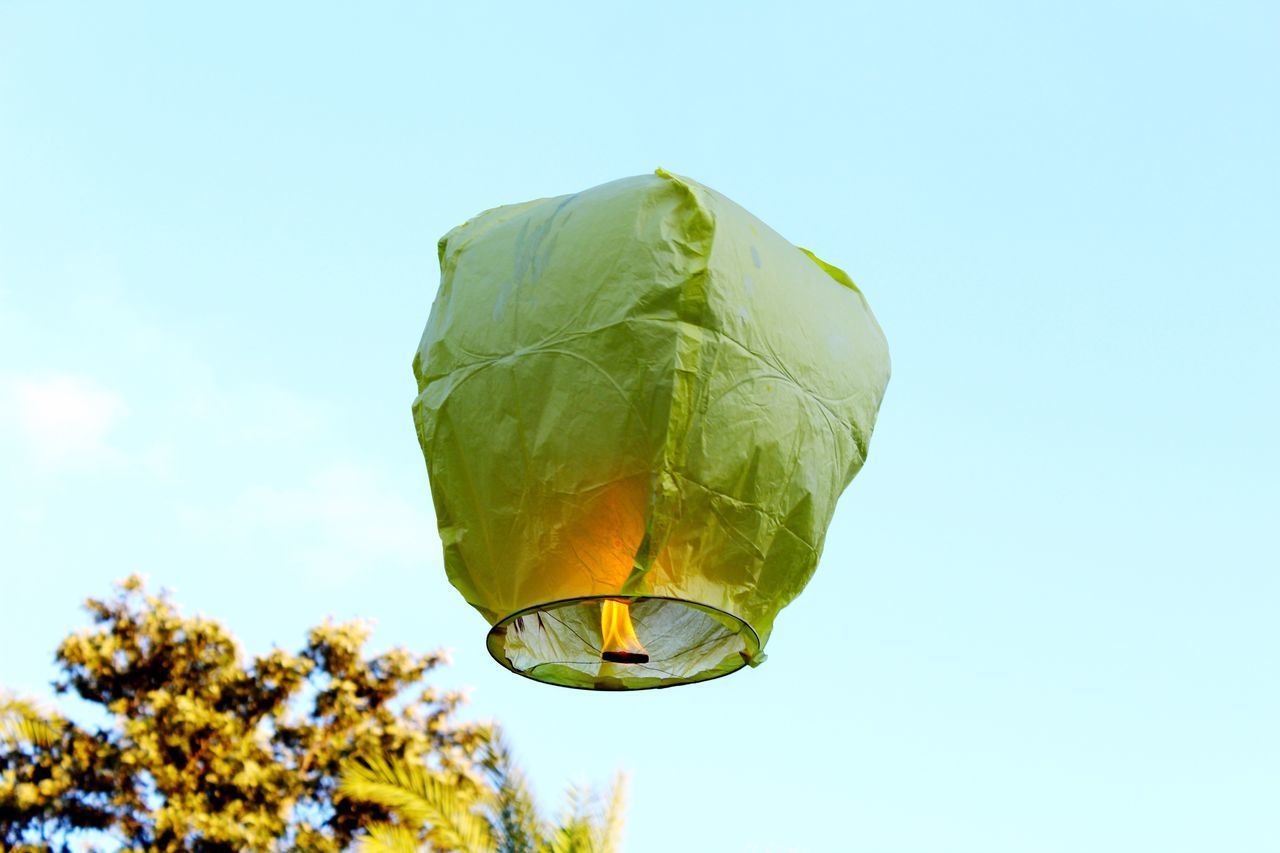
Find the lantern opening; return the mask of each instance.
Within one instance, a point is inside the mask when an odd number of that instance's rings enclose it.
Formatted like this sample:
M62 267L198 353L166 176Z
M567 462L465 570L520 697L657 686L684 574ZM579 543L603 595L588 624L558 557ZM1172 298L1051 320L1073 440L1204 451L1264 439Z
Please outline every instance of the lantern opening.
M625 601L604 600L601 605L601 630L603 641L602 646L601 659L609 662L626 664L649 663L649 654L636 635L630 613L630 603Z
M544 683L590 690L630 690L668 687L721 677L762 660L759 637L749 624L734 614L698 602L664 597L595 595L544 603L499 618L488 634L487 648L496 661L513 672Z

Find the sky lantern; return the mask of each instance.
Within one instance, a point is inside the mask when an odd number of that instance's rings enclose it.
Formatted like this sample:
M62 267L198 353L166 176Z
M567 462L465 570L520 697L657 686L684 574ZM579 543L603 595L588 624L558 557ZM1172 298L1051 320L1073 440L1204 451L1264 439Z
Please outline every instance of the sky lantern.
M452 230L439 241L441 283L414 364L419 392L412 409L427 465L449 580L490 623L487 646L495 660L515 673L560 686L608 690L657 688L708 680L760 663L778 612L801 592L815 569L838 497L863 465L890 369L886 341L861 292L844 272L793 245L735 203L694 181L659 170L569 195L491 209Z

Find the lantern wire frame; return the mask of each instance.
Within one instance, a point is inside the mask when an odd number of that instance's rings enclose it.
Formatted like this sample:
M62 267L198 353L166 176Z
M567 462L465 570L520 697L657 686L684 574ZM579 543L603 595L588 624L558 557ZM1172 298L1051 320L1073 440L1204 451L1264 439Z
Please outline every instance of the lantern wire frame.
M664 688L716 679L764 661L759 636L749 623L734 614L711 606L676 597L605 594L563 599L527 607L502 618L488 632L486 646L491 656L509 671L538 682L584 690L625 691ZM615 663L602 659L604 644L601 628L601 610L605 601L626 602L638 634L651 656L646 663Z

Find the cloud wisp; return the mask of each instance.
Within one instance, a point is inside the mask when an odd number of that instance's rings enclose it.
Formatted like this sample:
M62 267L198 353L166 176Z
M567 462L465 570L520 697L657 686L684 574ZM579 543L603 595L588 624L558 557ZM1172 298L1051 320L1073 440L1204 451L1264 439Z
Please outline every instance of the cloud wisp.
M111 432L128 413L128 407L121 395L86 378L67 374L13 378L4 383L3 394L10 399L11 424L16 430L22 447L34 462L44 467L62 467L97 464L120 460L121 452L109 442Z
M322 468L301 484L282 486L251 486L240 493L230 504L220 507L182 509L179 517L194 536L215 538L235 550L270 543L281 548L279 553L270 555L284 563L282 567L320 581L339 584L369 571L420 569L439 548L434 539L435 524L431 514L403 495L371 466L346 464Z

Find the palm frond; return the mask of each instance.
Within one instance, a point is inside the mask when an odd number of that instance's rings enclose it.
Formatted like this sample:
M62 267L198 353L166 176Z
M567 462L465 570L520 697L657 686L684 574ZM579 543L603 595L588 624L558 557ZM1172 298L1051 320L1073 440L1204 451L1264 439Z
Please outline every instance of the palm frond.
M615 778L610 794L601 819L601 829L599 843L600 853L617 853L621 848L621 842L625 820L625 812L627 796L628 780L626 773L619 772Z
M545 848L549 853L597 853L593 840L590 824L580 819L575 820L566 822L555 830L547 840Z
M592 793L589 788L572 785L566 790L565 805L562 811L558 827L550 835L545 846L550 853L595 853L593 816L591 812Z
M34 706L25 701L13 699L0 700L0 742L8 742L18 746L30 744L42 748L50 746L57 740L58 730L55 724L43 717Z
M405 826L384 822L376 822L367 827L367 835L359 840L357 850L361 853L418 853L421 845L417 836Z
M545 841L544 849L549 853L616 853L620 849L626 799L627 778L625 774L619 773L604 800L591 787L572 786L567 790L565 804L558 826Z
M496 849L491 828L483 818L472 812L451 781L423 765L402 761L389 761L379 756L364 756L343 766L338 792L340 796L380 805L412 824L431 828L435 840L447 849L476 853L488 853Z
M540 846L545 832L534 800L523 774L513 761L509 747L500 732L495 731L489 741L490 757L486 767L494 792L491 804L494 825L498 831L498 853L536 853Z

